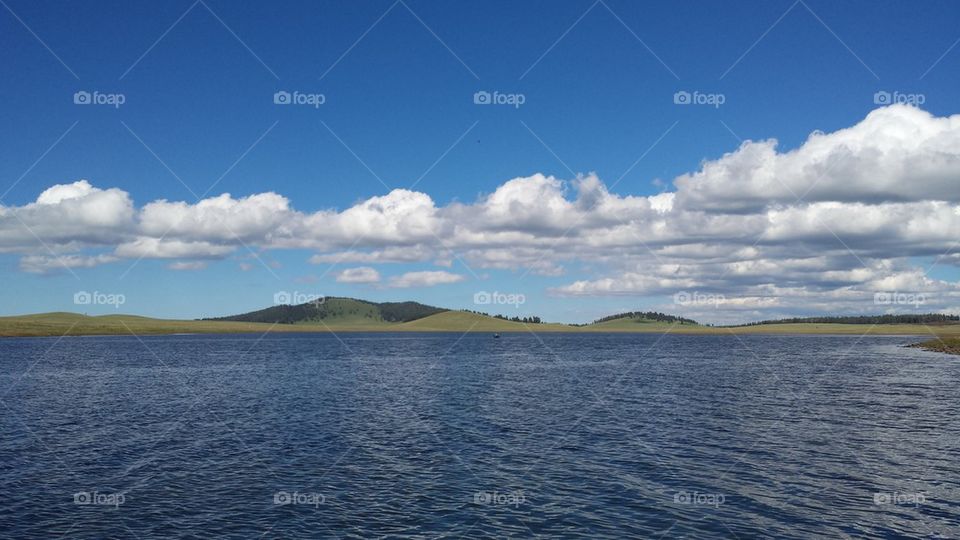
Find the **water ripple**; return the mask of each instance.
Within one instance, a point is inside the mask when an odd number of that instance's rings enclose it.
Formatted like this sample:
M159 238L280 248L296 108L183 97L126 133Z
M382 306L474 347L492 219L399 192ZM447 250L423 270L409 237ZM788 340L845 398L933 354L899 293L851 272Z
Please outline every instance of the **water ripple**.
M5 409L0 421L0 536L15 538L323 538L586 537L741 538L960 538L960 463L956 459L960 421L955 413L960 364L956 358L900 347L913 340L895 337L562 335L525 336L365 335L299 335L281 336L202 336L65 338L56 344L47 338L0 340L0 393Z

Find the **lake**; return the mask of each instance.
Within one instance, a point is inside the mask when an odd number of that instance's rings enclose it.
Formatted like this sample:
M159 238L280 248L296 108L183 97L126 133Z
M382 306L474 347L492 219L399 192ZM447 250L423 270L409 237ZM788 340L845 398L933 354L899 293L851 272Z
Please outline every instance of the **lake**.
M0 339L0 490L0 536L14 538L321 538L552 537L571 538L955 538L960 536L960 418L957 414L960 358L902 347L917 338L836 336L521 335L393 334L289 334L281 335L44 338Z

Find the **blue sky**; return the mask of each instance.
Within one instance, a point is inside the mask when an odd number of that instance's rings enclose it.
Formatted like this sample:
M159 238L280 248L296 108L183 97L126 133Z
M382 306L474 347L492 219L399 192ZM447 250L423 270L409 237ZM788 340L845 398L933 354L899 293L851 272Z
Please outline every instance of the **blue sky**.
M957 2L822 2L521 2L221 2L88 2L68 4L6 0L0 14L1 75L0 186L4 208L29 206L49 187L85 179L95 188L125 191L137 209L158 199L196 203L198 196L280 194L300 213L339 210L412 184L438 207L478 202L509 180L541 173L571 182L577 174L595 173L617 196L650 196L675 189L673 179L739 148L741 140L778 139L781 152L799 147L815 129L829 133L858 124L875 108L877 91L923 96L922 109L939 118L960 112L960 56ZM58 244L40 234L44 243L9 246L1 256L3 314L60 310L110 313L113 306L75 306L72 295L79 291L119 293L126 298L120 311L171 318L220 315L267 306L277 291L353 296L379 300L414 299L438 305L542 316L549 319L580 322L617 311L669 307L669 288L619 288L611 294L555 294L571 282L595 280L623 271L589 258L563 258L563 271L542 273L470 261L453 247L449 266L435 264L438 255L400 264L310 264L311 255L346 249L281 248L250 242L225 255L178 259L125 257L89 266L24 272L23 256L112 253L112 240L78 238ZM420 271L448 272L463 277L459 282L426 287L390 288L389 277ZM527 301L520 307L474 306L476 291L522 293ZM273 94L279 90L324 94L320 107L274 105ZM927 267L945 248L869 255ZM340 271L359 266L376 268L380 283L353 284L335 281ZM74 104L77 91L124 95L121 107ZM521 107L474 104L477 91L524 95ZM723 95L722 106L674 104L677 91ZM949 284L957 281L956 265L940 264L927 275ZM793 304L776 313L814 312L814 304ZM563 234L539 248L551 260ZM704 294L742 294L711 283ZM198 271L171 270L176 262L205 266ZM748 319L767 312L760 309L730 316ZM684 291L705 282L692 279ZM958 305L946 299L937 309ZM709 311L704 318L726 319Z

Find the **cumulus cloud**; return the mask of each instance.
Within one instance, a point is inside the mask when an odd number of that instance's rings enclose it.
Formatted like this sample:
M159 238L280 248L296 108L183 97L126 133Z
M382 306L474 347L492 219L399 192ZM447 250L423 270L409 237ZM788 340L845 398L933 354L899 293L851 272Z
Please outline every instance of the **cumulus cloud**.
M859 123L832 133L814 133L798 148L780 151L776 140L751 141L674 179L674 190L653 195L614 194L596 174L590 173L566 180L539 173L510 179L472 202L455 202L439 207L428 194L399 188L342 209L299 210L284 196L270 192L237 197L225 193L193 203L157 200L136 208L126 191L96 188L85 180L50 187L32 203L17 207L0 206L0 251L22 253L21 269L36 273L53 266L50 251L63 256L74 267L87 267L125 258L177 259L171 267L230 257L237 249L306 249L312 264L467 264L470 268L515 271L519 275L570 276L550 291L560 296L664 296L683 289L724 296L716 305L743 312L863 306L872 291L891 288L922 290L940 299L930 310L957 306L956 283L929 278L916 260L925 257L941 265L960 265L957 248L960 212L960 115L940 118L909 106L895 105L873 111ZM463 280L463 276L443 271L421 271L390 278L385 287L420 287ZM380 275L371 265L339 272L340 282L376 282Z
M346 283L363 284L376 283L380 281L380 275L378 271L371 267L357 267L343 270L336 275L336 282Z
M434 241L446 225L428 194L403 189L395 189L386 195L369 198L341 212L323 211L312 214L299 214L296 219L290 221L286 229L278 231L274 240L276 245L295 247L314 247L322 249L341 246L346 247L360 245L367 247L403 246Z
M937 118L922 110L903 105L874 110L861 122L852 127L827 134L815 132L797 149L787 152L777 152L777 140L746 141L735 151L704 164L700 171L675 179L680 204L686 207L718 211L756 211L771 204L793 204L800 198L809 202L825 201L875 203L925 200L960 201L957 183L960 173L960 116Z
M134 220L135 212L132 200L126 192L118 189L97 189L84 179L73 183L53 186L40 194L35 202L20 207L0 206L0 251L17 252L28 252L40 249L46 250L75 249L79 246L100 246L113 244L130 236L135 226Z
M140 214L140 231L145 236L173 238L192 241L224 241L228 243L245 242L262 242L291 219L288 199L271 192L236 199L227 194L202 200L194 204L162 200L146 204Z
M437 285L455 283L465 280L464 276L444 271L415 271L392 277L388 282L388 287L395 288L428 287Z

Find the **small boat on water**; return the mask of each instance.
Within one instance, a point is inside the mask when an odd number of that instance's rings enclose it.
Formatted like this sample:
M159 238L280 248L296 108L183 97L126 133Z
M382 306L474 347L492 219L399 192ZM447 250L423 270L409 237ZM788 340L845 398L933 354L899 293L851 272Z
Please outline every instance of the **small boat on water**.
M499 338L501 337L500 333L496 333L492 336L495 338Z

